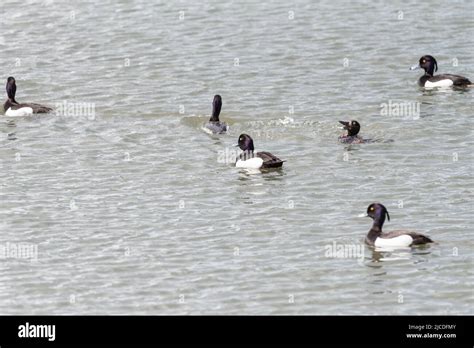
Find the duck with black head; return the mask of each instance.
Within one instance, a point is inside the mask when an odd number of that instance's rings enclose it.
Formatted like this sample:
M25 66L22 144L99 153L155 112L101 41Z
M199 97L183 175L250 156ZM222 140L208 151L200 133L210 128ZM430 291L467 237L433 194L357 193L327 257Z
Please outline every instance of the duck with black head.
M16 94L16 82L15 78L10 76L7 80L6 88L8 100L3 104L5 115L8 116L26 116L39 113L47 113L52 111L53 109L49 107L34 103L18 103L15 98Z
M222 99L220 95L215 95L212 104L212 112L211 117L208 122L203 125L203 129L207 132L211 134L220 134L225 133L228 129L228 125L224 122L220 122L219 117L222 106Z
M253 169L268 168L277 168L282 167L284 161L280 159L272 154L268 152L254 152L254 146L253 139L249 135L245 134L241 134L239 137L237 146L244 152L238 156L236 163L236 167L243 168Z
M359 132L361 127L359 123L357 121L353 120L351 121L339 121L343 126L344 129L347 130L347 134L343 135L338 138L341 143L355 144L359 144L364 143L369 141L364 139L359 135L358 134Z
M418 83L421 87L431 88L438 87L471 87L472 85L471 81L465 77L457 75L449 74L442 74L434 76L434 72L438 71L438 65L436 60L433 56L429 55L424 55L419 59L419 63L411 67L410 70L420 69L418 68L424 69L425 74L419 78Z
M390 218L388 211L385 206L379 203L371 203L367 209L367 216L373 219L373 224L365 240L368 245L378 247L387 247L391 248L398 247L407 247L417 245L421 245L434 242L429 237L410 231L393 231L386 233L381 232L386 216L389 222Z

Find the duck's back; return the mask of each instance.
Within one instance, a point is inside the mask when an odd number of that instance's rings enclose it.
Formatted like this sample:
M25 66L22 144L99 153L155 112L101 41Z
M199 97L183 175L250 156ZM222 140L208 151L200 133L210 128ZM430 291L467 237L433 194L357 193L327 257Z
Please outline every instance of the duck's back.
M21 106L26 107L30 107L32 108L34 113L47 113L52 111L53 109L49 107L42 105L34 103L23 103L25 104L20 104Z
M215 121L208 121L208 122L203 125L205 126L203 126L205 130L213 134L218 134L225 133L228 129L228 127L226 123L225 122Z
M410 231L402 230L391 231L391 232L384 233L379 237L387 243L393 242L395 244L404 244L404 242L410 242L406 245L417 245L429 243L434 243L430 238L418 233ZM377 239L376 241L376 247L377 245Z
M366 141L362 138L356 135L354 136L349 136L345 135L347 136L340 136L339 138L339 142L349 144L360 144L365 142Z
M34 103L23 103L15 104L7 100L3 105L5 113L16 113L20 112L21 114L21 109L31 109L31 112L36 114L37 113L47 113L52 111L53 109L49 107Z
M472 84L470 80L465 77L459 75L447 74L439 74L441 75L429 76L426 75L421 77L419 81L421 86L428 87L439 87L460 86L467 86Z
M255 155L263 160L262 168L275 168L282 167L284 161L283 161L277 157L268 152L259 152Z

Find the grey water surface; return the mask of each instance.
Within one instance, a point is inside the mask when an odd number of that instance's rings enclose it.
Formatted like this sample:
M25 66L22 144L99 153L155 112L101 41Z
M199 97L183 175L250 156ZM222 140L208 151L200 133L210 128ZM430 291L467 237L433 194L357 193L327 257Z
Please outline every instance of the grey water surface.
M0 314L473 314L473 90L422 90L416 85L421 72L408 70L424 53L436 57L440 73L460 74L474 80L474 1L150 1L123 1L2 0L0 7L0 75L3 82L10 75L17 79L17 100L56 106L55 113L30 117L0 117ZM372 202L382 202L392 215L383 230L408 229L430 236L437 244L405 250L375 251L362 244L372 220L360 217ZM269 151L286 161L281 171L252 172L235 168L232 162L240 132L253 136L257 150ZM209 117L214 93L223 96L222 119L231 125L228 134L210 137L200 127ZM342 133L338 121L354 119L362 123L361 136L377 140L363 145L342 145L336 140ZM351 247L357 248L357 255L333 253ZM30 254L13 254L20 247L29 247Z

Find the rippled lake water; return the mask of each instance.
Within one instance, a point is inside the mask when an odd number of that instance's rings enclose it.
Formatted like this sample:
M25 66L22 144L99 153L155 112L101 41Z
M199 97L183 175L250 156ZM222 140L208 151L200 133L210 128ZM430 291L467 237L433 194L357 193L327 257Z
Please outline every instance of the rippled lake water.
M37 102L73 111L32 117L0 117L0 314L473 314L473 90L420 90L416 82L421 73L408 70L424 53L436 56L440 73L460 74L474 80L473 29L474 2L470 1L243 1L119 1L3 0L0 6L0 66L2 78L16 76L18 101ZM375 200L384 203L392 216L384 230L411 229L431 236L438 244L409 250L375 252L362 244L372 221L358 217ZM257 150L267 150L287 161L281 171L250 173L222 160L234 151L238 135L243 132L253 135ZM209 117L214 93L223 96L221 119L231 124L229 134L211 137L199 128ZM362 123L361 135L378 142L351 146L338 143L339 121L354 119ZM359 257L333 257L329 252L339 246L356 246ZM383 105L420 106L416 113L382 112ZM11 253L20 246L30 248L25 258ZM76 109L85 104L93 109Z

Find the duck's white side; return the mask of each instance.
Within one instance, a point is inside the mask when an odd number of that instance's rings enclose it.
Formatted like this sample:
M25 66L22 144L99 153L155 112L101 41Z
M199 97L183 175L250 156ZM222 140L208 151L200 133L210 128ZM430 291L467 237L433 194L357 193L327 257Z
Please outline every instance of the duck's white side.
M426 81L424 87L428 88L441 87L448 87L453 85L453 81L450 79L445 79L443 80L442 80L434 82Z
M201 128L202 130L208 134L212 135L215 133L210 129L205 126L207 125L203 125Z
M409 235L402 235L392 238L385 238L377 237L374 243L375 247L407 247L411 245L413 241L413 238Z
M5 113L6 116L13 117L29 116L33 114L33 109L30 107L24 107L14 110L11 109L11 106Z
M239 159L236 163L236 167L241 168L258 169L262 167L263 163L263 159L259 157L254 157L244 161Z

